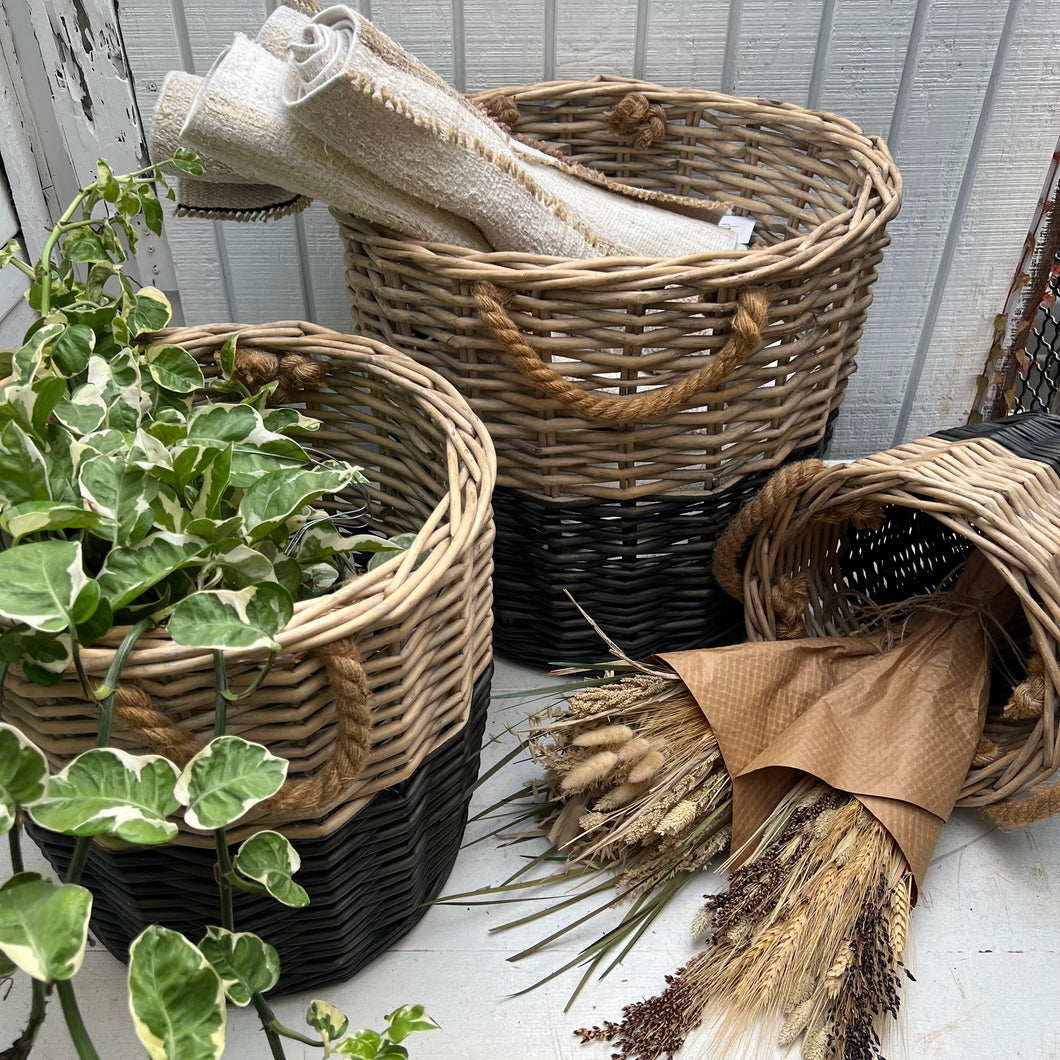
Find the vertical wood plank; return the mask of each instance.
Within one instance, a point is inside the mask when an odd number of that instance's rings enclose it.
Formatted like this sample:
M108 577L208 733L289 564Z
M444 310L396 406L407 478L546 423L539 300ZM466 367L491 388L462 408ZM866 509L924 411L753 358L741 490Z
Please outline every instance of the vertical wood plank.
M558 0L556 8L556 32L555 77L559 79L580 79L602 74L633 76L636 47L637 0Z
M905 196L901 212L888 228L893 242L885 254L858 361L835 432L831 454L841 459L891 447L947 234L994 61L1008 5L986 0L934 0L927 11L921 42L912 41L900 109L893 122L890 146L903 177ZM1010 145L1015 151L1027 129L1014 127ZM1014 250L1022 243L1025 225L1013 233ZM1036 165L1039 182L1047 154ZM921 394L920 401L931 401L929 394Z
M824 67L820 95L817 106L821 109L838 113L860 125L868 133L887 137L900 85L918 0L883 0L869 4L853 0L837 0L831 24L827 61Z
M453 0L372 0L372 19L373 23L450 83L454 84L455 62ZM459 50L463 55L463 41Z
M1022 0L1007 53L999 67L996 95L983 134L967 206L953 231L951 255L939 280L942 285L935 317L926 319L921 344L928 355L903 433L906 439L966 421L974 395L975 379L987 359L995 314L1001 311L1051 159L1060 122L1060 32L1055 25L1055 7L1046 0ZM1054 86L1051 91L1029 90L1029 86Z
M138 170L145 162L146 152L113 0L41 0L32 4L5 7L17 63L30 90L27 103L48 160L48 170L61 204L68 203L80 186L94 179L97 159L104 154L118 172ZM140 226L141 242L134 260L126 269L141 281L171 291L176 283L166 242Z
M807 103L821 23L822 0L743 0L740 9L739 27L732 93L736 95L761 96L803 105Z
M649 4L644 51L645 58L644 79L667 85L721 91L727 37L730 0L712 0L696 3L685 0L654 0Z
M514 0L500 4L493 0L464 0L464 53L467 92L505 85L536 83L544 78L544 9L541 0Z
M191 297L185 297L185 315L189 320L218 319L218 314L241 323L311 317L314 311L307 303L300 246L300 226L295 218L264 222L215 222L169 217L167 227L180 250L182 280ZM158 1L138 0L130 6L146 18L157 19L172 29L162 48L152 32L147 35L154 44L137 48L137 60L145 64L148 54L162 61L163 67L147 79L156 87L153 94L148 91L143 109L149 113L166 71L180 66L202 76L237 32L254 37L269 12L265 0L226 0L221 4L203 0L174 0L169 19L159 19ZM195 248L202 238L215 252L216 268L199 277L200 258ZM140 33L126 34L139 40Z
M185 25L183 4L173 8L167 0L128 0L121 8L121 27L139 110L145 124L149 123L166 73L172 69L186 69L193 72L193 58ZM174 217L167 203L164 221L164 233L172 255L184 321L190 324L233 321L238 316L226 294L224 267L218 236L219 227L210 221Z

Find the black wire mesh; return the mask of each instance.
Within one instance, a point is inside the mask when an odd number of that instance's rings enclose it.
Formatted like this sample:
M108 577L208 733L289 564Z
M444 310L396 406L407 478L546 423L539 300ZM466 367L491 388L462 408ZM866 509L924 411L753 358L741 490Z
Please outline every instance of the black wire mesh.
M1056 302L1060 291L1060 253L1054 260L1045 291L1037 311L1018 372L1013 401L1013 412L1037 411L1060 412L1060 305Z

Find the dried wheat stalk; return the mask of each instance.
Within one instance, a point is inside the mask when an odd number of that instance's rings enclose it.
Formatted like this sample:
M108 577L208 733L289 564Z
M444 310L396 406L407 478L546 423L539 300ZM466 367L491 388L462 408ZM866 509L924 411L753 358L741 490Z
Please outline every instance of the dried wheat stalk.
M612 1041L615 1057L648 1060L671 1056L708 1014L718 1018L710 1055L729 1056L736 1041L765 1019L779 1022L779 1044L789 1047L801 1038L803 1060L880 1060L880 1018L898 1013L902 956L907 943L912 877L892 838L855 798L808 780L766 822L755 850L731 876L727 891L709 897L697 916L693 929L706 938L705 948L674 975L661 995L625 1007L623 1021L577 1031L583 1039Z

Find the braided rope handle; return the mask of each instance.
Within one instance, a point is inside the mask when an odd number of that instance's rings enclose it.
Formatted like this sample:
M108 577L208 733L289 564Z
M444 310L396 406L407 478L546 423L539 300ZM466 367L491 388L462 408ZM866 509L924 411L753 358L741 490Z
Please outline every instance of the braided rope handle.
M747 501L726 528L716 544L713 557L713 574L718 585L737 600L744 601L742 570L738 569L737 562L752 535L778 512L781 506L795 494L800 493L826 468L817 458L782 466L769 478L760 491Z
M256 809L270 818L288 819L311 817L333 805L356 782L367 759L371 736L371 719L366 678L354 640L345 638L311 650L319 657L327 673L333 695L336 714L336 732L329 759L319 772L306 779L288 779L277 793ZM196 736L176 724L153 704L151 698L143 689L133 685L119 685L115 693L115 713L135 738L156 753L164 755L182 768L204 746Z
M542 394L557 400L578 414L611 423L631 424L648 422L689 401L697 395L714 388L760 346L769 308L769 296L762 287L746 288L739 293L737 307L732 319L732 335L723 349L700 368L673 384L628 397L602 396L585 390L557 372L531 347L504 308L502 292L492 283L477 280L472 286L472 293L482 321L490 335L503 346L514 365Z

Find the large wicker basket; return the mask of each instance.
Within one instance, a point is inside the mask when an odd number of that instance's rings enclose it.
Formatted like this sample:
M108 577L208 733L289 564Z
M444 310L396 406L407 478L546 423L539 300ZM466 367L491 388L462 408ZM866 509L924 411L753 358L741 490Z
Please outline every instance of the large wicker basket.
M277 638L283 650L256 692L230 707L227 732L262 743L290 762L286 793L230 832L234 843L261 827L279 828L297 844L320 902L293 918L278 946L299 986L353 972L416 919L452 867L467 806L468 774L475 774L491 664L491 494L496 466L486 430L449 383L391 349L309 324L285 322L258 326L220 325L167 332L207 366L230 333L240 331L240 348L278 355L280 369L298 359L325 360L327 373L321 388L297 395L323 426L311 443L322 455L358 463L369 478L367 528L416 535L408 551L319 598L297 604L293 619ZM112 743L134 751L161 750L180 761L213 733L214 679L210 653L177 646L161 627L138 641L123 672ZM123 892L151 893L151 916L167 921L217 922L209 836L183 830L173 844L147 851L93 853L88 877L108 881L98 905L96 927L103 941L120 948L143 926L143 903L122 899ZM4 719L25 731L59 768L95 742L96 714L73 679L45 689L9 673L3 705ZM122 630L83 654L89 678L103 678ZM322 917L329 920L336 960L304 951L312 936L307 927ZM232 653L226 669L234 689L248 686L262 659ZM381 843L369 874L350 875L358 841ZM252 904L246 930L268 929L278 914L269 904ZM393 803L386 822L368 821L379 799ZM61 862L64 837L47 837L46 851ZM424 798L417 775L429 768L432 797ZM354 780L335 781L352 760L361 764ZM394 916L378 916L379 905L392 909ZM410 784L412 796L393 799ZM191 899L196 876L202 893Z
M1021 824L1060 811L1060 786L1031 793L1060 768L1060 477L1060 416L1035 413L945 431L845 465L826 468L818 461L782 468L730 526L715 552L718 581L744 601L748 636L755 640L856 634L879 622L882 608L905 603L954 584L969 554L980 549L1015 591L1023 609L998 638L999 652L984 737L956 805L987 806L1002 824Z
M497 643L506 651L539 661L600 654L599 644L561 592L573 584L588 610L607 614L607 630L633 654L717 641L732 629L719 627L709 569L714 536L689 525L713 504L731 510L764 479L754 479L792 457L820 450L851 373L889 221L899 209L901 182L884 144L843 119L785 104L661 87L618 77L496 90L481 99L517 132L550 143L617 180L647 188L730 201L734 212L756 220L751 249L669 260L619 259L579 261L511 253L485 253L411 240L336 212L344 238L352 312L361 329L412 355L456 383L488 426L498 450ZM644 122L630 125L628 107L643 103ZM650 591L641 591L647 561L654 567ZM542 607L512 607L531 592ZM582 591L596 571L595 596Z

